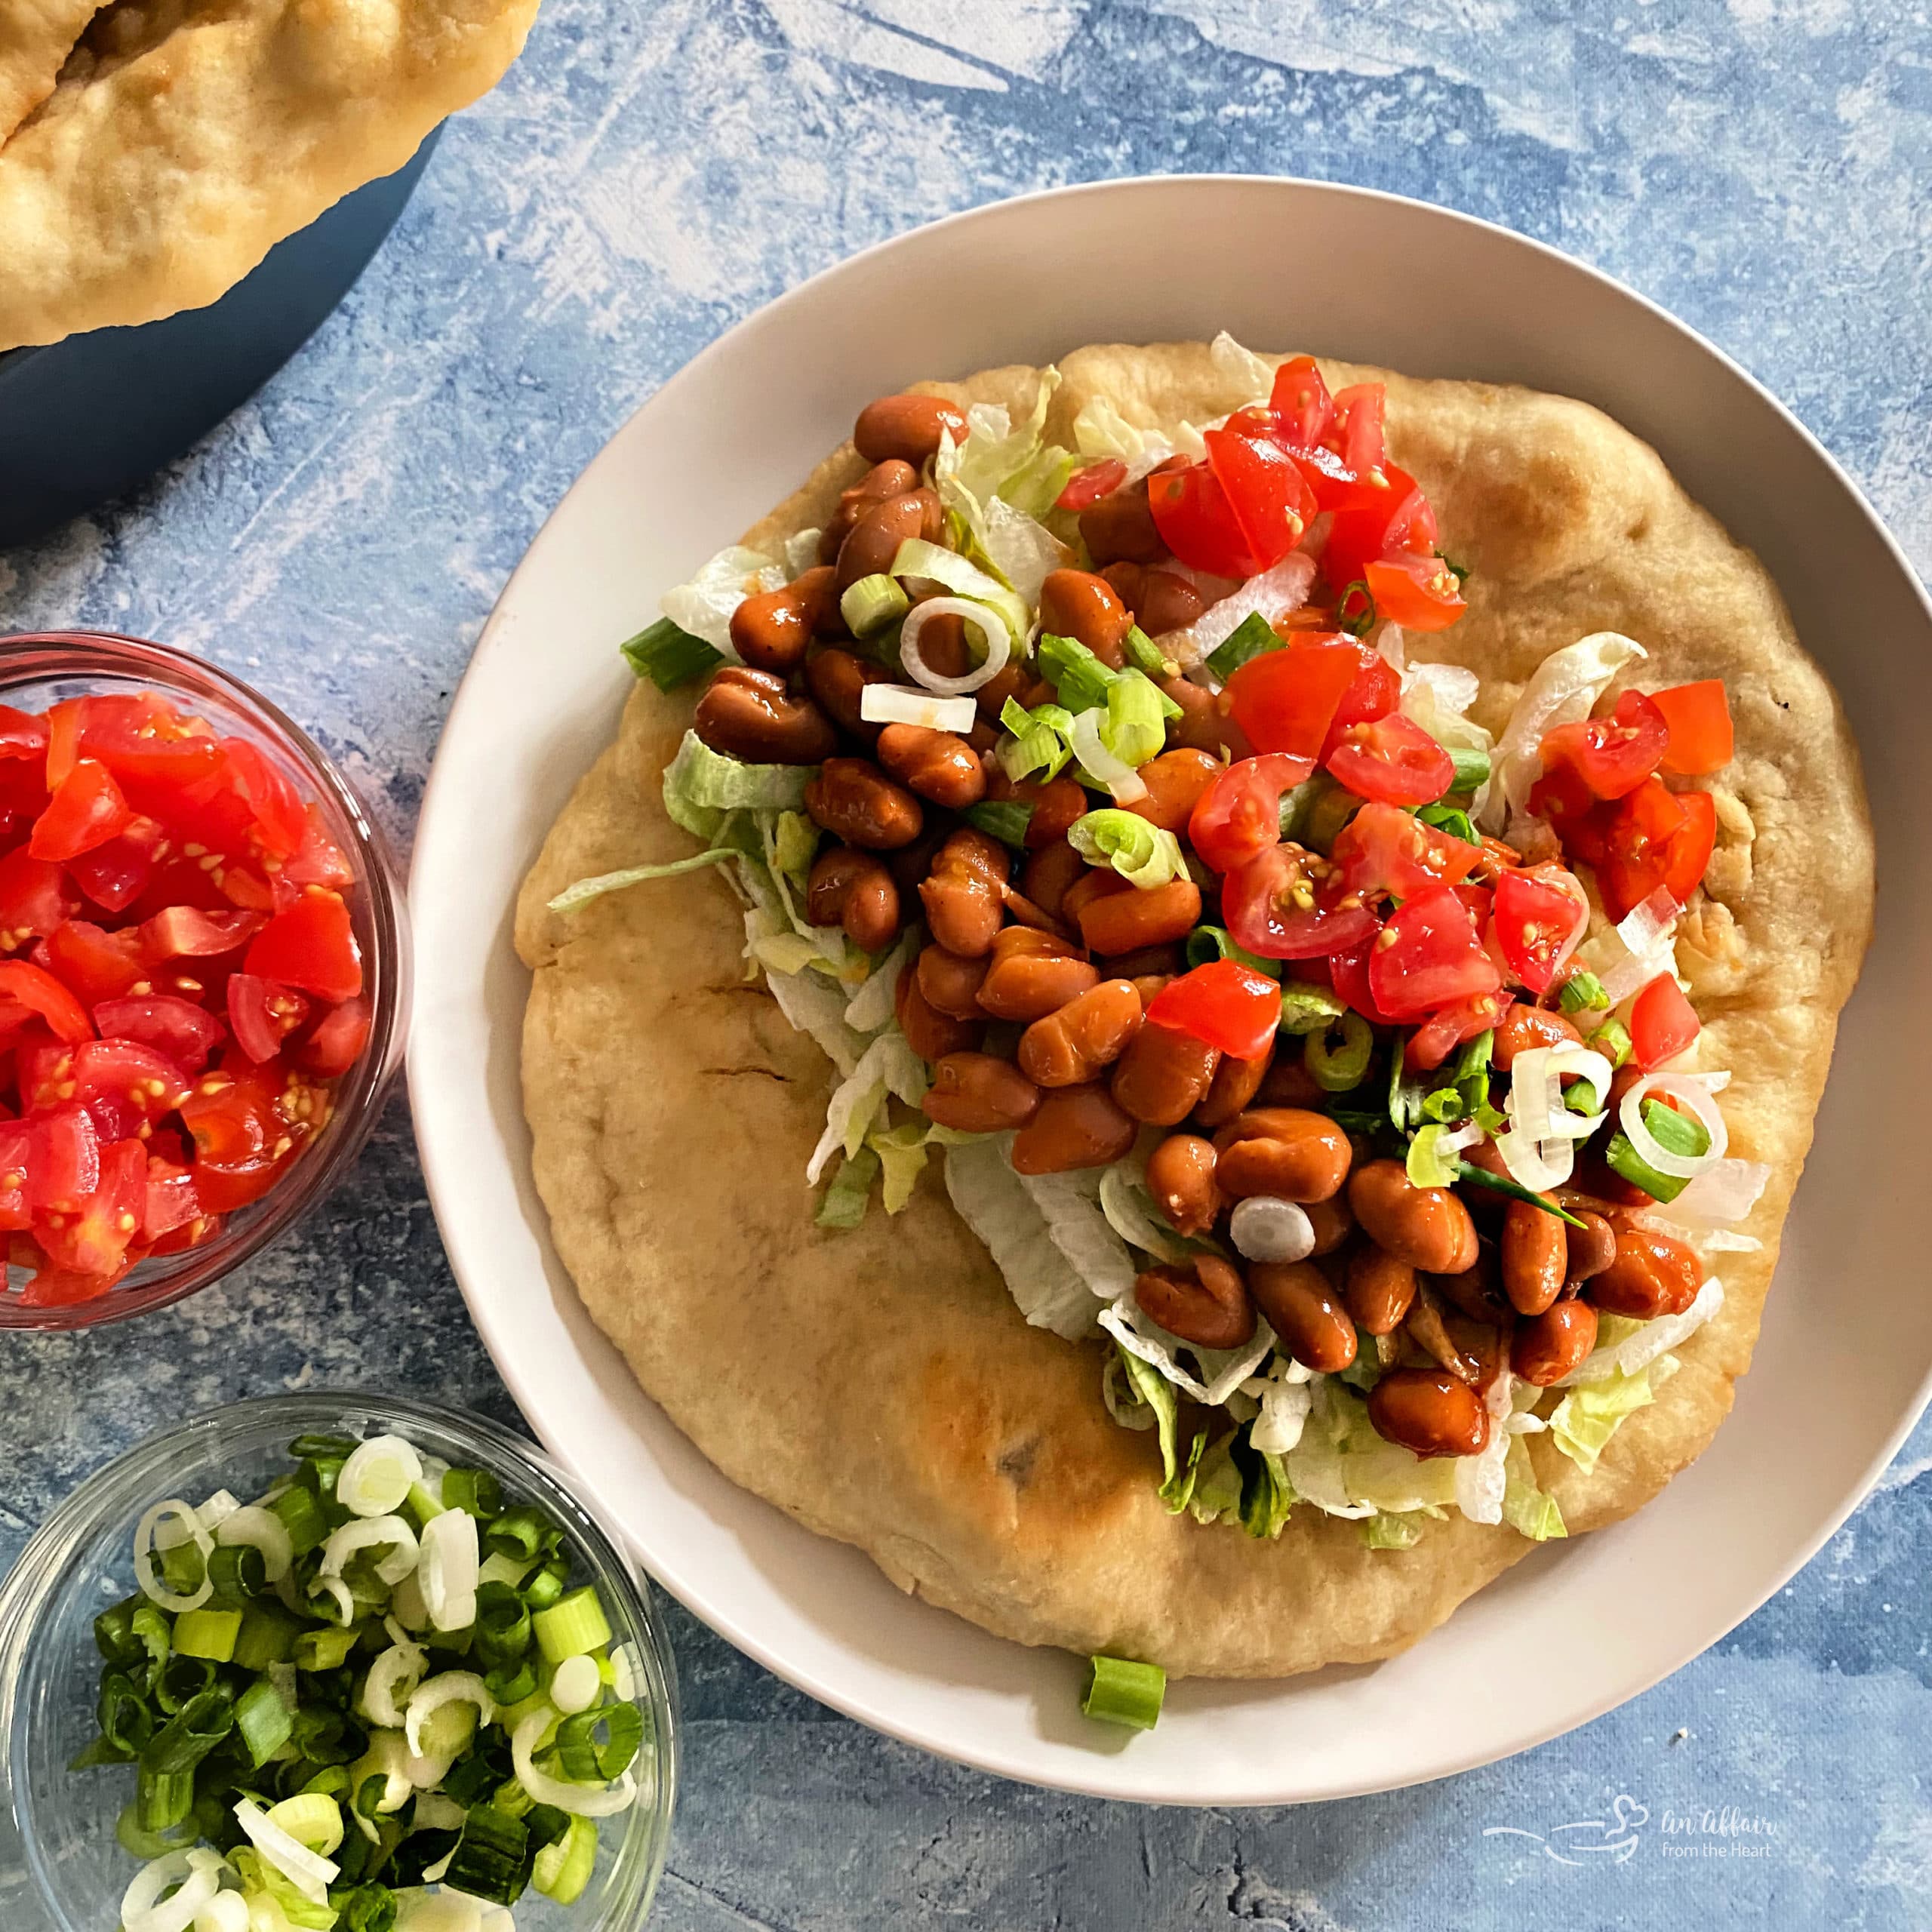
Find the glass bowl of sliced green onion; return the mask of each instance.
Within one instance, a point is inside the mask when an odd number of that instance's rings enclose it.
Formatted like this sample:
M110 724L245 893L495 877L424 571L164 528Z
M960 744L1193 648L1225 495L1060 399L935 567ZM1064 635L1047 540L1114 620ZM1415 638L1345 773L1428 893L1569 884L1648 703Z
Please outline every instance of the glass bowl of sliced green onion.
M665 1859L676 1777L675 1684L662 1625L635 1566L562 1475L527 1442L481 1419L414 1400L315 1392L238 1403L157 1435L88 1480L42 1527L0 1589L0 1926L15 1932L631 1932L644 1921Z

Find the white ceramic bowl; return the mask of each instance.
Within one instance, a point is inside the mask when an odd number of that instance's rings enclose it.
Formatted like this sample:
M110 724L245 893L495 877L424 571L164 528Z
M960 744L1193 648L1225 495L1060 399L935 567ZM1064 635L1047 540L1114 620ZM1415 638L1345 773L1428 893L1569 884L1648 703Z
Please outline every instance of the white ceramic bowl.
M629 1534L651 1571L706 1622L782 1675L847 1713L928 1749L1020 1779L1108 1795L1171 1802L1272 1804L1357 1793L1435 1778L1532 1746L1635 1696L1724 1635L1816 1552L1891 1456L1923 1402L1932 1362L1932 1299L1923 1293L1921 1097L1932 1080L1921 989L1932 981L1932 841L1904 834L1922 818L1921 721L1932 712L1932 614L1909 567L1849 482L1792 417L1720 353L1641 298L1546 248L1470 219L1369 192L1263 179L1188 178L1108 183L998 205L915 232L831 270L746 320L663 387L593 462L534 543L486 629L448 724L427 797L411 884L421 965L411 1078L426 1173L452 1260L485 1340L536 1430ZM655 595L790 491L874 395L911 380L1051 358L1086 341L1204 338L1223 326L1257 348L1312 349L1423 374L1509 380L1589 399L1656 445L1682 483L1775 572L1804 639L1838 685L1859 734L1880 839L1879 930L1839 1051L1754 1367L1712 1451L1629 1522L1533 1555L1402 1657L1276 1684L1177 1684L1155 1733L1116 1738L1078 1716L1076 1660L1002 1642L897 1592L860 1554L820 1540L718 1475L642 1393L588 1319L551 1247L531 1175L517 1067L526 981L509 940L516 884L578 777L611 737L628 678L614 646L655 615ZM1148 259L1186 265L1161 278L1115 272Z

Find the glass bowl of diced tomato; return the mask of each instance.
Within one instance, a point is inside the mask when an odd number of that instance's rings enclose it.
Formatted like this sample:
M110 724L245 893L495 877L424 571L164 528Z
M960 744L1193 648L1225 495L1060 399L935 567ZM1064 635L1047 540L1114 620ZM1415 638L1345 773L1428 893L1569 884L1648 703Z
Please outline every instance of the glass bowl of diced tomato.
M180 1300L228 1272L278 1237L326 1194L364 1145L402 1058L408 1003L409 944L401 881L382 838L340 771L292 720L217 666L159 644L103 633L68 632L0 638L0 1327L73 1328L133 1315Z

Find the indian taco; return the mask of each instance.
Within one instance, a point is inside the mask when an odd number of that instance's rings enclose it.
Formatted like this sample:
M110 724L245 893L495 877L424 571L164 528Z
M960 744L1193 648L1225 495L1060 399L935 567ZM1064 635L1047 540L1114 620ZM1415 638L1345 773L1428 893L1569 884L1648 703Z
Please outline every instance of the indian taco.
M864 1549L897 1584L1003 1635L1210 1675L1273 1676L1400 1650L1538 1542L1599 1527L1640 1506L1709 1443L1748 1364L1836 1030L1869 935L1873 857L1854 744L1764 568L1682 493L1651 449L1583 403L1521 390L1251 354L1224 336L1212 344L1103 347L881 399L796 494L662 600L663 618L623 648L638 676L617 740L580 785L524 888L517 937L534 976L522 1059L536 1171L561 1257L644 1387L725 1474L819 1531Z

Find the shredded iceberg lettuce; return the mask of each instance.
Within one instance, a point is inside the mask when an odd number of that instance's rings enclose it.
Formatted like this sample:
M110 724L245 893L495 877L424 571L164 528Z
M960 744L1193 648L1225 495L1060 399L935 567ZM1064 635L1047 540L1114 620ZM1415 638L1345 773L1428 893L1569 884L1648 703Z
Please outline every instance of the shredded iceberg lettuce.
M928 1084L925 1064L895 1025L881 1032L867 1046L854 1069L838 1085L828 1106L826 1126L807 1167L808 1183L817 1183L832 1153L842 1149L848 1159L856 1155L876 1121L889 1093L915 1108L923 1100Z
M1241 1349L1222 1351L1200 1349L1166 1331L1140 1308L1133 1291L1131 1263L1128 1289L1099 1315L1100 1322L1125 1349L1152 1364L1174 1385L1206 1406L1220 1407L1258 1368L1275 1346L1275 1335L1265 1319L1258 1318L1254 1338ZM1181 1358L1184 1353L1198 1374Z
M977 404L968 411L968 434L957 448L945 436L934 464L934 482L945 508L960 531L963 552L983 560L1029 608L1036 604L1045 574L1070 562L1072 554L1043 522L1075 466L1073 454L1044 440L1047 409L1061 379L1056 368L1043 371L1030 414L1015 428L1005 408ZM1024 641L1024 623L1016 630L1016 642Z
M1217 371L1241 398L1238 408L1268 399L1272 394L1275 366L1249 349L1224 330L1217 334L1210 346L1211 358Z
M1380 1436L1369 1421L1365 1401L1332 1377L1315 1380L1309 1417L1297 1445L1284 1457L1286 1473L1299 1497L1330 1515L1350 1519L1367 1519L1380 1512L1398 1514L1454 1506L1457 1500L1454 1462L1461 1459L1438 1458L1425 1461Z
M1561 724L1582 721L1623 665L1647 655L1641 645L1620 634L1606 632L1592 634L1543 659L1523 690L1497 743L1493 773L1494 788L1482 817L1485 830L1503 833L1510 819L1526 814L1529 791L1543 771L1540 746L1543 736Z
M1550 1437L1555 1447L1587 1475L1594 1472L1601 1454L1617 1429L1629 1416L1654 1401L1656 1391L1680 1365L1675 1356L1663 1353L1629 1374L1618 1371L1569 1390L1549 1417Z
M1259 1399L1259 1411L1249 1435L1251 1445L1260 1453L1284 1456L1298 1447L1312 1406L1314 1377L1309 1370L1287 1355L1280 1355L1264 1377L1253 1379L1243 1385L1243 1392Z
M1205 446L1199 428L1183 423L1169 436L1164 432L1130 423L1109 400L1097 396L1084 405L1072 426L1078 453L1088 463L1112 458L1125 464L1129 481L1140 478L1177 454L1198 460L1205 456Z
M691 731L688 731L661 783L666 813L679 826L708 843L715 838L726 813L738 810L797 813L803 810L805 789L817 773L817 767L748 764L714 752Z
M1404 669L1399 709L1447 749L1491 752L1491 734L1466 715L1478 696L1478 681L1475 674L1459 666L1432 662ZM1494 775L1475 789L1469 810L1472 818L1480 819L1492 793Z
M1661 1316L1644 1322L1608 1315L1600 1318L1596 1347L1558 1386L1570 1387L1601 1381L1615 1374L1632 1375L1667 1352L1678 1348L1722 1308L1724 1293L1721 1281L1714 1275L1704 1281L1690 1306L1680 1315Z
M1116 1234L1129 1245L1165 1263L1178 1262L1187 1251L1186 1243L1164 1222L1156 1218L1146 1183L1146 1152L1137 1148L1102 1171L1098 1198L1103 1213Z
M1505 1459L1506 1485L1501 1506L1503 1520L1530 1540L1540 1541L1567 1537L1567 1528L1556 1500L1539 1487L1527 1441L1522 1435L1509 1436Z
M861 1033L869 1033L894 1018L897 985L902 971L916 957L920 936L917 926L909 926L899 941L878 961L852 995L844 1016L847 1024Z
M716 553L690 580L666 592L660 601L662 613L685 631L702 639L734 662L742 661L731 641L728 626L733 611L747 596L782 588L789 580L786 565L758 551L734 544Z

